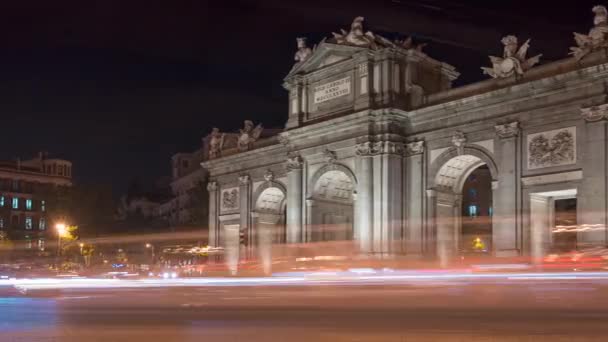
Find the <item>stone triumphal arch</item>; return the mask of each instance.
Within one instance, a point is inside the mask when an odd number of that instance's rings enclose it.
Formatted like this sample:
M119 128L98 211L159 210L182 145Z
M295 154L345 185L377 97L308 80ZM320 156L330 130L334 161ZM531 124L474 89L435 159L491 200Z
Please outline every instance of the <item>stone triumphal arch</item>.
M541 56L527 58L528 43L519 46L517 37L505 36L503 57L491 57L491 65L482 69L490 79L454 89L451 84L459 75L453 66L428 56L412 39L392 40L363 30L363 18L357 18L347 34L336 34L310 49L303 38L299 38L295 64L284 80L289 106L285 129L271 130L247 120L239 133L223 133L216 128L207 138L208 159L201 165L209 171L209 245L230 245L239 236L241 245L254 246L262 240L277 243L303 243L332 240L353 240L364 254L385 255L438 256L445 261L469 244L463 234L463 213L471 221L484 209L491 238L489 252L495 256L540 255L554 247L560 233L567 232L576 247L606 244L607 173L608 67L607 40L598 26L607 24L603 17L595 21L593 45L579 35L570 57L538 65ZM487 177L487 197L478 197L474 176L480 169ZM564 200L576 211L575 219L562 220L558 212Z

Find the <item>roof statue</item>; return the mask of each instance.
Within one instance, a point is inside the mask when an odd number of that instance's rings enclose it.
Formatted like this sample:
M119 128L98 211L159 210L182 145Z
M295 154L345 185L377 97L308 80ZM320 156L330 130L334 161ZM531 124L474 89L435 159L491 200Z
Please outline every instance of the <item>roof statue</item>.
M296 37L297 45L297 50L295 54L294 59L296 63L300 63L306 60L312 54L312 50L307 45L307 38L303 37L298 37L297 39Z
M250 149L252 145L260 136L263 130L262 124L258 124L255 128L253 122L249 120L244 120L244 128L240 130L237 147L239 151L246 151Z
M573 55L578 61L586 55L599 48L608 47L608 41L607 37L608 31L608 12L605 6L596 6L591 10L595 13L594 22L594 27L590 30L588 35L586 35L574 32L574 38L577 45L576 47L571 47L570 55Z
M518 48L518 40L516 36L510 35L502 38L501 42L504 46L503 54L502 58L493 56L489 56L493 67L482 67L483 73L489 75L494 78L503 78L515 75L521 76L526 71L531 68L540 61L541 54L535 56L528 59L526 57L529 46L530 38Z
M370 48L374 50L382 48L399 48L407 50L414 49L420 51L427 44L415 44L411 36L405 39L392 41L370 31L365 32L363 26L364 17L360 16L354 19L351 25L350 31L348 32L341 28L340 33L332 32L333 38L329 41L336 44Z
M219 157L221 153L224 143L225 133L220 133L219 129L217 128L213 128L212 130L211 137L209 145L209 159L213 159Z
M376 47L375 37L373 33L369 31L364 33L363 26L364 17L359 16L355 18L351 25L351 28L349 32L344 31L346 30L341 29L341 33L332 33L337 44L351 45L356 46L368 47L373 49L377 48Z

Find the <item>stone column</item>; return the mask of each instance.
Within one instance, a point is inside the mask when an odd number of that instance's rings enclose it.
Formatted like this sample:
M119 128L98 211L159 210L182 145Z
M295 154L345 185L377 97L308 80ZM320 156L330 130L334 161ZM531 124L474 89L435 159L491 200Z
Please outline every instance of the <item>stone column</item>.
M493 189L493 203L494 211L492 220L493 242L493 251L496 256L514 256L520 253L518 241L519 236L518 231L517 216L519 211L518 200L518 195L520 191L518 161L520 158L519 122L512 122L510 123L494 126L498 141L496 153L498 165L498 185L496 189Z
M286 166L288 179L287 190L287 214L286 221L287 225L286 230L286 237L287 243L297 243L303 241L302 219L303 205L302 195L303 185L302 169L303 165L303 159L298 155L291 155L288 159Z
M404 148L402 143L389 141L376 142L376 147L379 152L374 158L374 176L374 215L373 244L374 252L382 254L395 253L400 253L402 250L395 250L394 247L395 242L401 242L403 231L403 207L402 203L403 185L403 160Z
M608 245L607 214L608 203L607 198L608 185L607 180L608 173L607 146L608 114L608 104L581 109L581 113L585 121L585 132L583 136L583 151L577 158L582 154L583 172L583 181L577 204L580 206L578 224L589 225L590 230L579 233L579 243L586 245Z
M550 205L551 201L548 197L531 194L530 199L530 231L531 255L533 262L537 263L541 262L550 244L550 230L551 220Z
M372 253L372 232L374 220L373 213L373 165L372 156L377 152L374 147L372 142L365 142L356 146L356 175L358 180L357 197L355 212L355 237L359 242L361 253Z
M307 215L306 222L305 237L303 242L313 242L313 235L312 237L313 231L312 227L313 223L313 213L315 205L315 201L312 199L307 199L306 201Z
M246 240L244 245L240 245L240 254L241 258L247 258L250 253L250 250L253 246L251 239L252 239L251 221L251 180L249 175L241 175L239 178L239 197L240 219L240 234L244 234Z
M405 207L407 211L405 215L407 224L405 237L406 243L406 251L408 254L421 255L423 251L423 226L424 222L423 211L425 198L423 181L424 177L424 141L411 143L406 145L406 153L404 179L405 179Z
M218 221L218 216L219 212L218 208L219 200L218 184L214 181L208 181L207 188L209 195L208 228L208 245L216 247L219 246Z
M424 234L423 235L423 240L424 254L428 256L435 256L436 252L437 242L436 244L437 222L437 192L433 189L426 189L427 209L427 216Z

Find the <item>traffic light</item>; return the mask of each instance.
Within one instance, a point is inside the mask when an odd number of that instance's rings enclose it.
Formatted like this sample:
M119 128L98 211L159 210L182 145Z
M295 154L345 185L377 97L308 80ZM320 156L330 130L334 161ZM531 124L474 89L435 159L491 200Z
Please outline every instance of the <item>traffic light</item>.
M246 245L247 243L247 236L245 231L240 231L239 235L239 239L240 245Z

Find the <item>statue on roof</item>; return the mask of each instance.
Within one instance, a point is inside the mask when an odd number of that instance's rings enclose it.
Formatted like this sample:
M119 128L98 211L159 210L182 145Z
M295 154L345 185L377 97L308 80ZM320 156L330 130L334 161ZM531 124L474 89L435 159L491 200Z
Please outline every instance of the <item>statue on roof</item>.
M214 127L212 130L211 137L209 144L209 159L213 159L219 157L224 143L225 133L220 133L219 129Z
M504 46L503 54L502 58L493 56L489 56L493 67L482 67L483 73L489 75L494 78L505 78L514 75L520 76L539 62L542 55L540 54L530 58L527 58L527 51L530 45L530 38L518 48L518 40L516 36L510 35L509 36L503 37L501 41Z
M375 36L371 31L364 32L363 25L364 17L359 16L355 18L351 25L351 29L348 33L344 29L340 29L341 33L332 33L337 44L350 45L370 48L375 49L376 47L376 41Z
M300 63L304 61L309 58L312 53L312 49L307 46L307 38L303 37L298 37L297 39L296 37L297 45L297 50L295 54L294 59L296 63Z
M239 151L246 151L250 149L252 145L260 136L263 130L262 124L258 124L255 128L253 122L249 120L244 120L244 128L240 130L237 147Z
M428 44L424 43L414 43L414 39L410 36L404 39L396 39L395 41L395 45L403 49L408 50L414 49L419 52L422 52L422 49Z
M608 41L607 37L608 31L608 12L605 6L595 6L591 11L595 14L594 19L594 27L590 30L588 35L586 35L574 32L574 38L577 45L576 47L571 47L570 55L573 55L578 61L586 55L595 50L602 47L608 47Z

